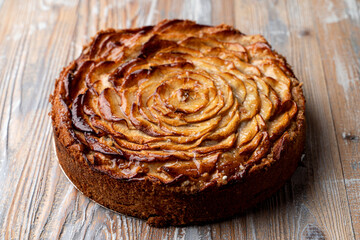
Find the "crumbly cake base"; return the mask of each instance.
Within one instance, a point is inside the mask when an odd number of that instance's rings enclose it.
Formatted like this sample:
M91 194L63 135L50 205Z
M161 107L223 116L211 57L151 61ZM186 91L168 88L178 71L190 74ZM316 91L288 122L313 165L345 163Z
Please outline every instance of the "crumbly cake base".
M200 192L188 192L183 188L161 184L157 181L148 180L124 180L115 178L91 168L80 154L76 159L71 156L64 145L60 142L56 133L54 139L59 162L66 175L83 194L102 205L117 212L147 220L148 224L158 227L169 225L184 225L209 222L228 218L240 213L272 195L282 187L295 171L304 147L305 133L304 120L298 121L301 126L290 137L279 139L274 148L281 147L279 160L247 170L239 180L220 187L215 186Z

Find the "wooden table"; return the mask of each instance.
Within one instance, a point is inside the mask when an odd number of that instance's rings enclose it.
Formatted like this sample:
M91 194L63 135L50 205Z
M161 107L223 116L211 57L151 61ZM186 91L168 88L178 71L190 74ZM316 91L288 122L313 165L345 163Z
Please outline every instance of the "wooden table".
M217 1L195 0L122 1L30 0L0 0L0 208L0 239L211 239L360 239L360 82L360 2L355 0L338 1L334 0L313 1L309 0L240 1L232 0ZM291 180L275 195L255 208L231 220L207 225L178 228L172 227L159 229L150 227L143 221L112 212L99 206L75 190L59 168L54 151L50 119L48 115L50 107L48 97L62 68L79 55L83 44L100 29L109 27L120 28L141 26L155 23L164 18L181 18L192 19L205 24L227 23L249 34L262 33L277 51L287 57L297 76L303 82L307 103L307 144L305 157Z

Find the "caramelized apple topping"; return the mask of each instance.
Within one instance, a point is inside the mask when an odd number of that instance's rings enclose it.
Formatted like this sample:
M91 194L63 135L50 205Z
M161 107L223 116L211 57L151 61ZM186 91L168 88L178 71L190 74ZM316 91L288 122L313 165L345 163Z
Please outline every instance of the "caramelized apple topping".
M68 103L72 118L72 123L77 135L81 135L82 142L88 150L87 156L93 167L125 179L148 176L169 184L183 176L187 179L199 179L207 182L228 180L228 175L241 170L248 164L257 163L268 155L274 142L284 134L298 112L297 105L292 96L292 88L298 83L281 56L274 52L264 38L258 35L247 36L227 25L222 25L215 27L198 25L191 21L167 20L155 26L128 30L108 30L99 33L88 46L84 48L82 55L76 60L75 68L64 75L64 86L68 87L64 102Z

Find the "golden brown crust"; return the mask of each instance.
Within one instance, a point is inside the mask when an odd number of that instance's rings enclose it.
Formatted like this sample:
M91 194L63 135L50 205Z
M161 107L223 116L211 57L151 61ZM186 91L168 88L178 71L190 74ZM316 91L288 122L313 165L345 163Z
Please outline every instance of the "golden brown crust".
M53 106L51 114L53 121L55 140L60 163L69 177L81 191L94 200L116 211L146 219L154 225L172 224L177 225L213 220L230 216L247 208L276 191L294 172L304 146L305 132L305 102L300 85L283 57L271 50L270 46L261 35L247 36L227 25L222 25L215 27L199 25L191 21L175 20L165 20L157 25L136 29L102 31L84 48L81 56L61 72L51 99Z

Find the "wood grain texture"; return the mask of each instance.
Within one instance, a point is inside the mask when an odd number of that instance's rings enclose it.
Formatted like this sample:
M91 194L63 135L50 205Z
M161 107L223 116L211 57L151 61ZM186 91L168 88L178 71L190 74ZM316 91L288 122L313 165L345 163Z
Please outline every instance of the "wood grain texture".
M356 0L287 0L259 1L247 0L154 0L122 0L81 1L77 0L0 0L0 208L0 239L320 239L360 239L360 122L360 72L360 3ZM48 97L62 68L80 54L82 47L98 30L110 27L127 28L153 24L165 18L185 18L208 24L228 23L248 34L263 34L277 51L286 57L294 69L296 76L303 82L307 103L307 145L305 157L291 180L276 195L236 218L221 222L201 226L158 228L149 227L144 221L112 212L92 202L77 191L66 178L59 168L53 147L51 124L48 114L50 108Z

